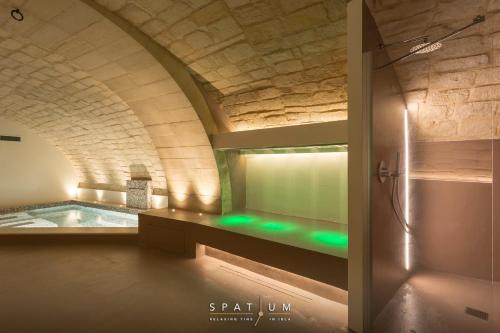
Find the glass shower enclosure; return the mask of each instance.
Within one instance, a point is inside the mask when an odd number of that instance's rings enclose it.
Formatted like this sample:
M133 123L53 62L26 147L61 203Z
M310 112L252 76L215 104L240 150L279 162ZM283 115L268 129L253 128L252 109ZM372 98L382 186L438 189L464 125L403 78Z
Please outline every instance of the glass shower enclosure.
M478 16L473 16L438 31L430 24L421 30L432 37L452 35L439 46L405 58L403 56L429 40L412 39L414 31L388 38L379 34L376 20L369 17L365 28L372 38L363 46L369 69L371 141L370 190L370 319L372 332L414 332L439 333L500 332L500 139L500 103L495 96L500 96L500 85L494 84L491 72L496 70L490 60L472 64L472 59L482 59L492 53L491 25L475 22ZM471 48L468 42L481 35L480 47ZM461 27L468 27L455 35Z

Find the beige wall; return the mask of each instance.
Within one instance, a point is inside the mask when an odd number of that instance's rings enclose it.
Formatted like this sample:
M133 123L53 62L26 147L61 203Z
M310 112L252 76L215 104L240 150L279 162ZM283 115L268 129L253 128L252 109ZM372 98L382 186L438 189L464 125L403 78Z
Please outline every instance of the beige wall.
M0 135L22 136L21 143L0 141L0 208L37 203L50 202L70 199L75 192L78 182L76 172L62 153L30 130L16 123L0 117Z
M485 280L492 280L492 234L493 230L492 217L492 184L487 182L441 181L416 179L411 184L412 190L415 194L414 221L414 235L419 268L438 271Z

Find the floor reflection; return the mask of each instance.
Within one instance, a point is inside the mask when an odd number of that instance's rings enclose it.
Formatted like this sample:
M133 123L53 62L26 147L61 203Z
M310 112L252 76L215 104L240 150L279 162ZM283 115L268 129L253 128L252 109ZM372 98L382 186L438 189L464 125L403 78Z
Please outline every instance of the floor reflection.
M500 283L493 284L488 281L434 272L423 272L414 275L402 286L376 319L374 325L374 333L399 333L403 332L420 333L489 333L500 332Z

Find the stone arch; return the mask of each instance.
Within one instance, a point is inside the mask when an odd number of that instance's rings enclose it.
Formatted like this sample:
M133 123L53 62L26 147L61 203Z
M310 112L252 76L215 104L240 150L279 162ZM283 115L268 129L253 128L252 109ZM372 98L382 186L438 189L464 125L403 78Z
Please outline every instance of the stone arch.
M210 97L218 103L217 115L227 123L226 127L232 131L238 131L342 120L347 118L347 70L346 0L258 0L186 0L164 1L128 0L84 0L88 3L98 3L125 20L170 52L183 62Z
M216 131L216 127L208 122L210 114L205 114L202 122L192 103L172 76L156 58L128 34L95 10L77 0L46 2L28 0L19 5L25 14L25 22L15 22L8 17L9 4L2 4L0 46L3 84L0 96L1 114L28 125L61 149L79 172L82 181L90 186L102 183L112 186L121 186L130 174L130 165L145 163L159 191L168 187L169 201L173 206L212 211L220 211L220 189L217 168L206 130ZM175 68L183 75L183 68Z

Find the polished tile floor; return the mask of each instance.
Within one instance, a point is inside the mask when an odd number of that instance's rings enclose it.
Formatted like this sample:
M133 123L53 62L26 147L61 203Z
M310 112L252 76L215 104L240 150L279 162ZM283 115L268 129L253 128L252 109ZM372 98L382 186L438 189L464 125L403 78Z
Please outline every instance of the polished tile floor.
M375 333L500 333L500 284L482 280L435 272L422 272L413 276L403 285L377 318L375 322ZM465 311L467 307L473 310Z
M157 251L144 249L131 245L80 245L15 246L0 246L0 332L72 333L85 332L183 332L346 332L347 318L347 306L327 300L306 292L208 257L195 260L188 260ZM245 313L248 302L252 304L250 313L245 315L233 311L237 302ZM255 327L260 302L263 308L263 315ZM291 304L291 312L282 310L282 303ZM268 309L269 304L276 305L277 310L272 314ZM224 301L229 307L223 312L221 308ZM214 303L215 312L210 313L210 303Z

